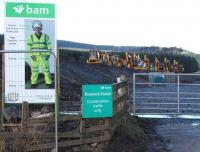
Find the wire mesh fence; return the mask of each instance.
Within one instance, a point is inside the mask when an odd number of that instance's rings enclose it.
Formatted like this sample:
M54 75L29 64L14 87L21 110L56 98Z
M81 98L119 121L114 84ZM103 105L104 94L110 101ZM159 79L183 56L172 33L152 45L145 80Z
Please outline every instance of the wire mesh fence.
M0 151L16 152L31 151L46 151L50 151L56 147L56 118L55 120L56 109L55 105L56 101L56 60L55 55L52 54L47 57L44 52L34 51L30 52L26 51L14 51L12 52L10 51L2 53L4 60L2 67L2 93L1 117L0 140ZM55 144L49 149L43 146L40 150L40 145L43 144L43 145L49 143Z

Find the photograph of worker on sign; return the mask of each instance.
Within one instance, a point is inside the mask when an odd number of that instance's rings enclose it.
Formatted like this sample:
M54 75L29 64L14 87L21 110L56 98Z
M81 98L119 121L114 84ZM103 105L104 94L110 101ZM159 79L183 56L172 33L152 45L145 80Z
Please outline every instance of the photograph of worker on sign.
M49 27L51 27L49 23L50 21L33 20L33 21L27 20L27 26L28 24L29 26L32 21L31 27L32 31L30 34L30 30L26 30L29 32L25 32L26 40L26 50L30 52L26 54L26 64L25 71L26 89L53 89L54 87L54 77L52 73L56 71L54 70L55 66L55 59L52 54L52 50L55 50L53 46L54 43L55 45L55 42L52 43L53 38L54 34ZM52 55L52 63L50 62L50 58ZM48 28L48 30L46 29L44 28Z

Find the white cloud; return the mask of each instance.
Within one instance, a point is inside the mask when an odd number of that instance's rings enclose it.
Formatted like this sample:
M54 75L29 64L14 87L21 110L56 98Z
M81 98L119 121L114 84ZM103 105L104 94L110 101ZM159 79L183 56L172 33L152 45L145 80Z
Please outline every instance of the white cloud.
M4 29L4 25L1 23L4 23L4 9L3 4L4 4L2 0L0 0L0 24L1 22L0 27L0 33L3 33Z
M156 46L164 46L168 47L175 46L190 50L191 51L200 53L199 39L200 31L200 0L126 0L66 0L59 0L57 3L57 12L58 38L61 39L74 41L88 43L99 44L122 45L149 46L155 45ZM2 26L0 26L0 33L2 29Z

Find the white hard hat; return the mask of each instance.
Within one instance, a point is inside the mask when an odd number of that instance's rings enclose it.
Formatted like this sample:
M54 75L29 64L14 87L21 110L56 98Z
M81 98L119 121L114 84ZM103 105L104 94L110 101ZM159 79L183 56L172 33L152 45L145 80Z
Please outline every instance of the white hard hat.
M43 26L41 22L42 21L36 20L34 22L33 20L32 27L33 28L39 27L42 28Z

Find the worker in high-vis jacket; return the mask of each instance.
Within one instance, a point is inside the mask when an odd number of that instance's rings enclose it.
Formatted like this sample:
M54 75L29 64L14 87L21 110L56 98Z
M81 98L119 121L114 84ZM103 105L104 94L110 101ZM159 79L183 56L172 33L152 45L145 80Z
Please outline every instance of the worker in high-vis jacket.
M49 67L49 61L48 61L52 50L52 46L48 35L43 33L42 32L43 26L41 22L42 21L36 20L32 22L32 28L34 32L34 34L31 34L29 38L27 40L27 46L29 51L32 51L28 54L30 54L31 60L31 87L34 88L36 87L38 83L39 68L41 65L41 68L44 74L45 83L49 88L52 84L52 80ZM36 52L38 51L49 51L47 52Z

